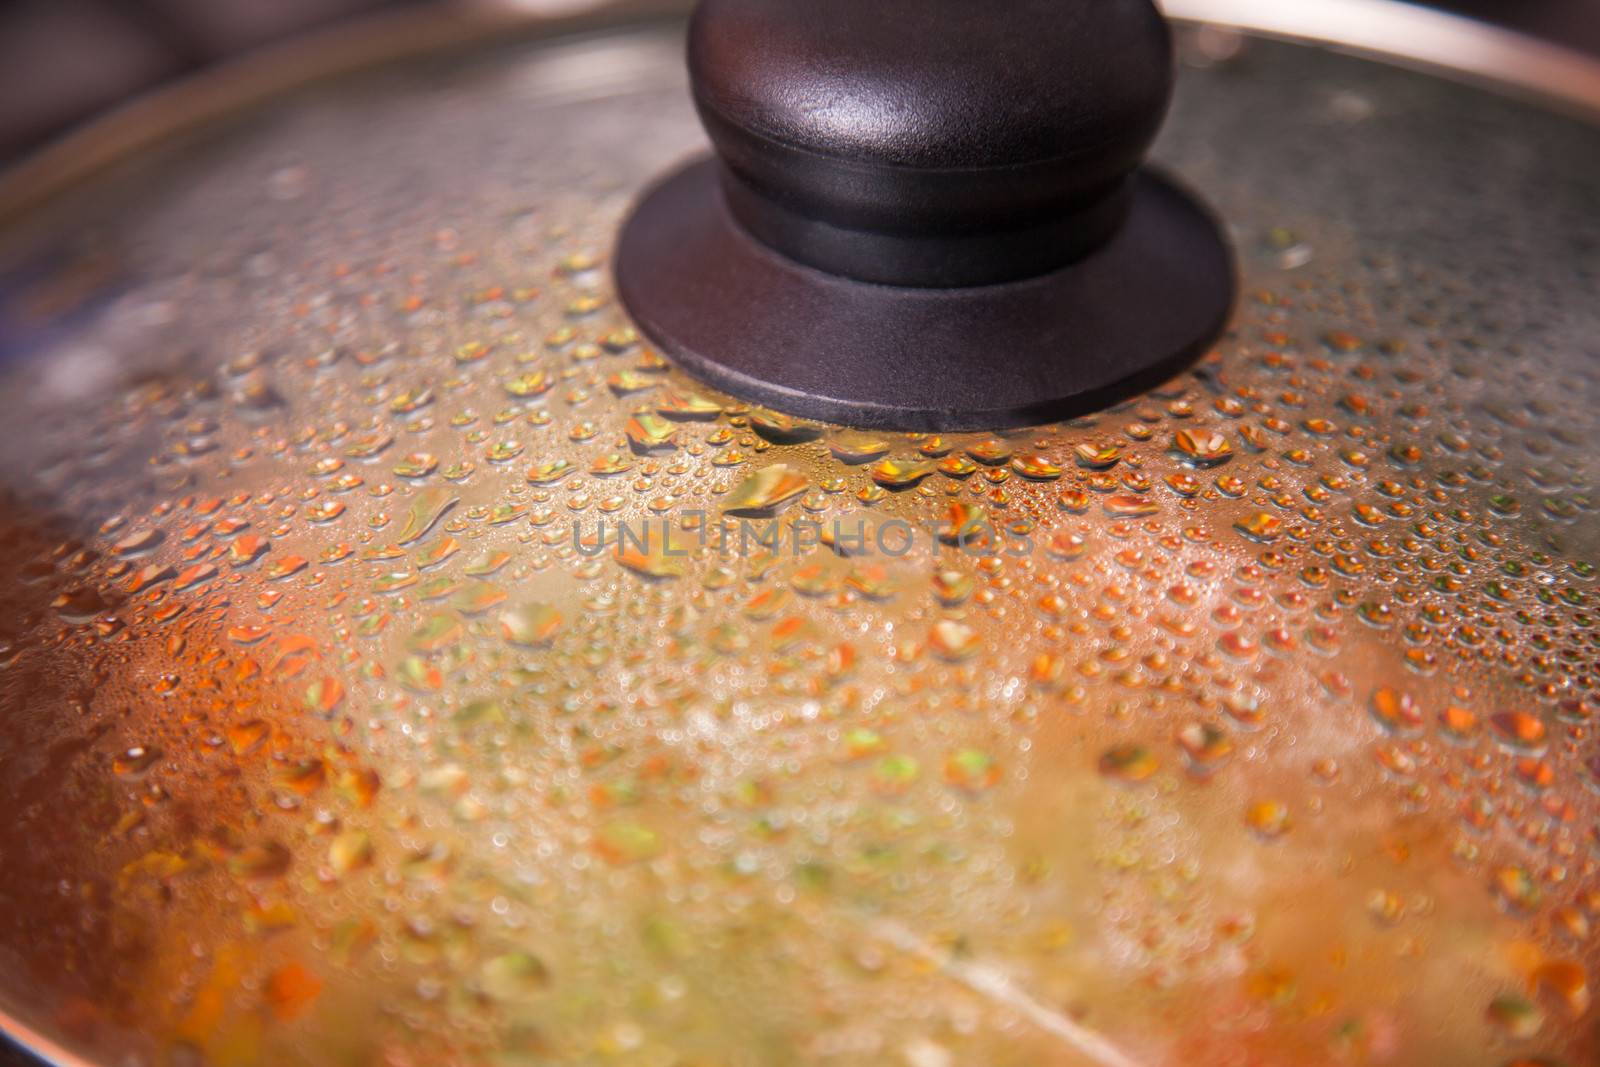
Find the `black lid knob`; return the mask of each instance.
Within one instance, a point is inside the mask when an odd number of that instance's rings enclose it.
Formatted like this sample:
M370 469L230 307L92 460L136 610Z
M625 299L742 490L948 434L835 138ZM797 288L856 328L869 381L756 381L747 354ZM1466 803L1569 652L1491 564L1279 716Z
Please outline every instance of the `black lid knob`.
M994 428L1047 421L1108 404L1177 371L1219 333L1233 302L1233 261L1216 223L1190 195L1139 164L1164 114L1172 88L1171 41L1152 0L702 0L689 27L689 65L695 101L718 156L692 163L649 189L624 227L616 257L617 291L642 330L689 370L731 393L795 414L860 425L931 430Z
M689 71L697 108L725 167L723 179L732 212L754 235L794 259L835 274L882 283L925 286L980 285L1026 277L1064 265L1103 243L1126 216L1126 182L1158 130L1172 91L1172 55L1168 26L1147 0L702 0L689 30Z

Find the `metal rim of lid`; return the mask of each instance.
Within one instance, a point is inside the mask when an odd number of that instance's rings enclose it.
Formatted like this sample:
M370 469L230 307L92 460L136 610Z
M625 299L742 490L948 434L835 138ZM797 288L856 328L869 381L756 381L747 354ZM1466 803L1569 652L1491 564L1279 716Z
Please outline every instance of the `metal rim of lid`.
M686 15L693 0L580 0L561 15L517 7L518 0L501 0L502 5L442 11L410 10L367 16L232 60L148 92L79 127L0 172L0 227L12 225L55 195L182 132L221 122L297 89L363 69L484 44L514 33L527 39L601 31L649 19ZM1600 58L1480 21L1392 0L1299 0L1291 6L1276 0L1158 0L1170 20L1330 47L1521 96L1600 121Z
M299 88L366 68L482 44L513 31L531 39L600 30L648 18L687 14L692 0L596 0L559 15L516 8L516 0L504 0L504 7L475 7L454 11L407 11L367 16L235 59L148 92L79 127L0 172L0 226L9 225L54 195L180 132L224 120ZM1159 0L1167 16L1176 21L1238 30L1249 34L1323 45L1465 81L1490 89L1523 95L1600 120L1600 58L1483 22L1393 0L1301 0L1290 6L1275 0Z
M506 7L447 12L411 11L370 16L187 77L134 99L0 172L0 227L8 226L59 193L183 132L219 122L306 86L363 69L484 44L513 31L530 40L623 28L643 20L686 14L691 0L605 0L558 15ZM1278 0L1159 0L1167 16L1176 21L1323 46L1464 81L1486 89L1520 95L1600 121L1600 58L1475 20L1389 0L1301 0L1290 6ZM0 1034L54 1067L97 1067L22 1017L17 1005L0 993Z

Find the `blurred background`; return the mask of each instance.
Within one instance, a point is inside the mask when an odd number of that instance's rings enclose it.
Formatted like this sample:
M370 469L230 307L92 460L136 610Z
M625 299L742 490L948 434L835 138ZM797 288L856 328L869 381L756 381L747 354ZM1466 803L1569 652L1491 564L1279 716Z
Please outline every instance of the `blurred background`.
M430 6L499 6L570 11L604 0L0 0L0 166L137 93L229 58L339 22L379 11ZM1600 54L1600 0L1429 0L1430 5L1492 21Z

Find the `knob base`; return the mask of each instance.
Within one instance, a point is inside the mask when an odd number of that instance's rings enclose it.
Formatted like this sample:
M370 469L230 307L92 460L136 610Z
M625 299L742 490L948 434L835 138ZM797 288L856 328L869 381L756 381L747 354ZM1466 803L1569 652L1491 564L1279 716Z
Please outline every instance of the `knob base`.
M692 374L733 395L789 414L862 427L925 431L998 429L1056 421L1108 406L1179 372L1221 333L1231 310L1235 288L1232 256L1215 220L1183 190L1146 169L1134 174L1127 222L1104 246L1065 268L1019 282L951 289L911 288L856 281L803 266L757 241L733 219L725 202L715 162L707 157L687 165L649 189L622 230L615 261L618 293L644 334Z

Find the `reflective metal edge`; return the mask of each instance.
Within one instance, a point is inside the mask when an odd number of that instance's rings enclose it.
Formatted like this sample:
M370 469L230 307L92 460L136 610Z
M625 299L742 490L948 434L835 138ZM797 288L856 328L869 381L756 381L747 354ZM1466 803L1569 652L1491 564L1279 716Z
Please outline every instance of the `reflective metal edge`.
M16 1016L0 1011L0 1033L13 1044L51 1067L100 1067L92 1062L70 1051L50 1038L18 1020ZM0 1045L0 1056L6 1052L5 1047Z
M1232 28L1258 35L1314 43L1459 78L1483 87L1533 97L1593 120L1600 119L1600 59L1562 46L1476 20L1391 0L1176 0L1157 0L1170 18Z
M460 7L372 16L262 50L150 92L77 129L0 173L0 228L13 223L52 196L169 137L202 126L317 81L410 57L444 52L512 33L530 38L598 30L630 20L687 11L693 0L603 0L571 14L541 15L505 7ZM1465 78L1489 88L1530 95L1600 120L1600 59L1468 18L1385 0L1157 0L1170 18L1289 40L1311 42ZM0 1033L53 1067L97 1066L23 1021L0 999Z
M535 0L465 0L427 8L402 10L360 17L237 57L144 93L65 133L60 138L7 167L0 167L0 229L17 223L50 198L120 162L177 135L199 129L293 91L332 78L417 57L441 54L493 41L598 32L647 19L687 14L693 0L566 0L559 13L538 13L525 6Z
M509 34L540 36L599 29L634 18L687 12L693 0L575 0L563 14L539 14L518 5L528 0L498 0L366 17L222 64L143 95L80 127L0 173L0 226L8 226L58 192L182 131L196 128L315 81L413 56L440 52ZM1390 0L1157 0L1171 18L1329 46L1465 78L1492 89L1528 95L1600 120L1600 58L1470 19Z

